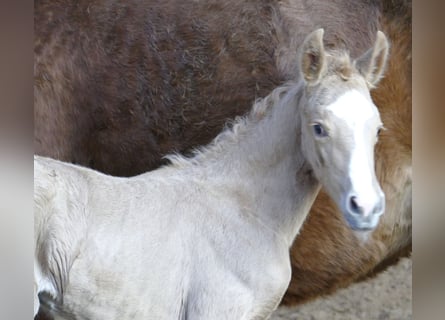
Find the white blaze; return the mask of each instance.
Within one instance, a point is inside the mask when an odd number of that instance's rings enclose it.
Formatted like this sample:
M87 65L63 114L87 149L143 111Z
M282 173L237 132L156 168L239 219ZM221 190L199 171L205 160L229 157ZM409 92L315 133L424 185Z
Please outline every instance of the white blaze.
M381 195L381 191L376 189L373 161L373 154L374 138L377 132L377 127L380 123L379 115L377 109L370 99L356 90L352 90L339 97L334 103L327 108L336 116L344 120L352 135L353 145L349 166L349 174L352 186L352 194L356 196L359 204L364 210L365 215L370 214Z

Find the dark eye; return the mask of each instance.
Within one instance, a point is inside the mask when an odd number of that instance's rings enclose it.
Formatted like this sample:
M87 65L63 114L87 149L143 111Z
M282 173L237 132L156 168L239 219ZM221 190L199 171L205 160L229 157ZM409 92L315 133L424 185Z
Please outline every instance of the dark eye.
M384 128L379 128L377 132L377 137L379 137L383 129Z
M320 124L317 123L312 125L313 127L314 132L317 137L324 137L328 136L327 132L325 130L321 124Z

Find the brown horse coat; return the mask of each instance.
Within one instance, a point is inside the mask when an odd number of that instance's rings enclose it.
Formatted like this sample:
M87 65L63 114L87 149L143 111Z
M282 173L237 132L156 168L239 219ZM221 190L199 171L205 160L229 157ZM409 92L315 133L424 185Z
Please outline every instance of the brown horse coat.
M349 47L353 59L370 46L378 29L385 31L392 43L389 65L385 77L373 94L386 128L380 139L376 152L377 174L387 198L386 214L366 245L361 245L342 219L341 215L324 193L320 194L307 221L291 250L293 275L284 303L295 304L332 291L384 268L411 250L411 29L411 3L407 1L338 0L330 1L241 1L237 0L181 1L174 0L120 1L113 0L89 1L48 0L35 2L35 150L37 154L84 165L114 175L131 176L157 167L163 163L161 157L174 151L186 153L193 147L208 143L223 127L226 120L245 113L255 98L264 96L275 86L295 76L296 49L305 35L318 27L324 27L326 47Z

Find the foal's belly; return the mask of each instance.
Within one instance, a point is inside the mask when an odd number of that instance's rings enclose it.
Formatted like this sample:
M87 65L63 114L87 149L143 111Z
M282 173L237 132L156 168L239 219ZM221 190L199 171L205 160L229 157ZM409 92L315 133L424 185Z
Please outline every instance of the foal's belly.
M178 268L173 265L168 269L170 276L165 278L167 271L162 273L157 270L148 270L144 273L138 273L137 270L129 269L127 273L111 272L106 270L89 272L86 264L80 262L74 264L70 274L70 282L64 295L62 311L75 315L81 319L180 319L183 311L184 289L181 285L181 279L176 275L180 274Z
M225 259L213 250L211 255L210 247L201 246L199 258L195 252L177 254L175 260L174 255L152 252L157 258L150 261L144 258L145 263L129 263L129 259L116 259L92 263L92 259L78 258L70 269L69 281L64 294L62 311L75 315L80 319L151 319L155 320L170 319L218 320L229 319L266 319L276 307L284 294L290 279L290 265L287 254L285 258L269 257L266 262L259 261L254 253L250 254L240 243L240 250L244 252L243 258L231 259L226 255Z
M97 232L89 238L81 253L74 262L69 272L69 281L63 295L63 310L76 315L81 319L181 319L182 306L190 273L186 262L188 258L178 244L178 235L174 230L163 238L154 231L146 232L154 238L147 236L145 240L138 232L128 232L124 238L117 229L106 233ZM120 228L125 230L125 226L121 224Z
M237 319L243 320L266 319L275 310L285 291L288 281L284 280L267 285L271 290L265 291L247 286L235 275L222 272L217 273L212 279L200 279L201 285L191 284L189 288L182 287L185 280L170 278L160 287L160 282L144 279L140 282L134 281L123 283L111 275L105 273L92 279L88 277L79 278L74 266L73 271L74 276L64 295L64 301L61 314L74 315L80 319L127 319L142 320L151 319L155 320L170 319L218 320ZM179 270L169 270L173 272Z

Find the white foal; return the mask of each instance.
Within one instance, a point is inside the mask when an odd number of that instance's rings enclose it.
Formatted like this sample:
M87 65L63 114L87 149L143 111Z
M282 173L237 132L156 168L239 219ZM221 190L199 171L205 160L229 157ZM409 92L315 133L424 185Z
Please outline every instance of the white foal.
M193 157L169 156L171 164L157 170L131 178L111 177L87 168L35 156L35 313L39 307L38 293L44 293L50 298L46 301L52 313L68 317L73 314L76 319L266 319L277 306L290 280L289 250L322 184L342 210L351 227L358 230L367 230L375 227L383 210L384 197L375 176L373 152L381 122L378 111L371 100L369 91L381 78L389 48L385 36L379 32L374 47L352 64L346 52L326 52L323 45L323 29L310 34L303 44L300 58L301 76L297 82L278 87L269 96L255 103L249 114L234 121L233 126L224 130L209 146L197 151Z

